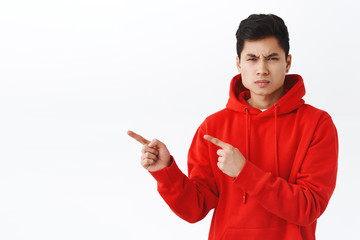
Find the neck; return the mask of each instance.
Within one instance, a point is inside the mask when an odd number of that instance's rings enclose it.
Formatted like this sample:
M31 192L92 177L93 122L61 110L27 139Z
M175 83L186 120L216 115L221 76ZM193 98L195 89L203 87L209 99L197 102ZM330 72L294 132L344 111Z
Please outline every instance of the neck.
M259 109L267 109L269 108L279 100L284 94L283 88L281 88L275 93L271 94L271 96L255 95L257 94L251 93L251 97L247 100L248 104L253 107Z

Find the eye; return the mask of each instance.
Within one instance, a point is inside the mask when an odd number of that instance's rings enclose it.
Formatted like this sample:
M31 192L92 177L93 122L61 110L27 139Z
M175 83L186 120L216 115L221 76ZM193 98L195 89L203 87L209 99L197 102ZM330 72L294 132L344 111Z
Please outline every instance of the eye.
M255 61L257 59L255 58L248 58L247 61Z
M268 60L273 61L275 61L279 59L276 57L270 57L272 58L268 58Z

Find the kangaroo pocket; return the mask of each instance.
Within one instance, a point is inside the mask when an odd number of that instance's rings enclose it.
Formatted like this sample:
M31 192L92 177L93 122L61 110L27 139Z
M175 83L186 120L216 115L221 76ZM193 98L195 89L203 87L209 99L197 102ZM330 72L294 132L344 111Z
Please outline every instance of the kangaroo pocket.
M249 240L280 240L284 239L298 240L302 239L300 231L298 226L291 224L287 224L281 226L266 228L262 228L240 229L227 229L224 234L221 240L240 240L244 239Z

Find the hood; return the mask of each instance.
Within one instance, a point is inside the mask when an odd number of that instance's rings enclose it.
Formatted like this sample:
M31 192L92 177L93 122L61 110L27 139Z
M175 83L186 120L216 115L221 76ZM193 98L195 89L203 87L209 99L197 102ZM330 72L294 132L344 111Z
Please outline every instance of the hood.
M242 83L241 74L237 74L239 75L234 76L231 82L230 89L230 95L226 107L231 110L243 113L245 113L247 110L249 114L260 114L263 116L273 116L275 109L275 105L277 105L277 115L288 113L298 108L305 103L302 98L305 94L305 89L303 80L301 76L296 74L292 74L286 75L284 85L284 89L285 93L283 97L279 99L276 103L267 110L263 112L256 108L250 106L246 101L246 100L250 98L250 93L248 89L244 87Z

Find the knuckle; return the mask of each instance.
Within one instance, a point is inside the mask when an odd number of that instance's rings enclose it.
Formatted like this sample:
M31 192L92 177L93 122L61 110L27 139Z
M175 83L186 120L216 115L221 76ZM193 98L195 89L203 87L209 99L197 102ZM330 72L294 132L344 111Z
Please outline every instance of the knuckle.
M147 167L153 164L154 161L150 159L147 158L145 159L140 163L144 166L148 166Z

